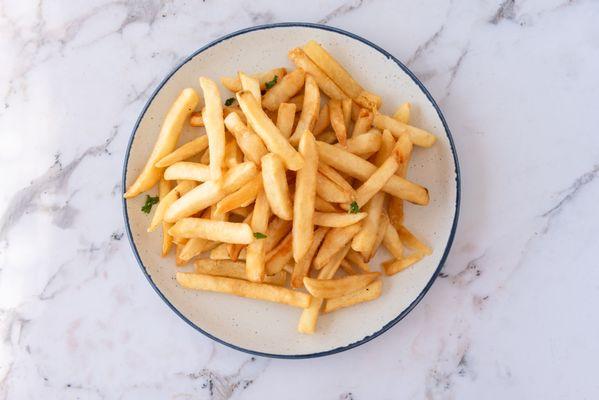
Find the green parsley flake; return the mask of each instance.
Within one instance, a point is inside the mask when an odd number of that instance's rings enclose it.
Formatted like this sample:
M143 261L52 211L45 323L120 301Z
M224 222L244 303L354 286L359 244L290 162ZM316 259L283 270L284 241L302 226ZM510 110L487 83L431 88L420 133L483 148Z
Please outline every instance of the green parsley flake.
M267 90L272 88L277 82L278 81L278 77L279 76L275 75L272 80L266 83L265 86Z
M235 98L233 97L229 98L225 101L225 106L230 106L235 102Z
M159 197L152 197L148 195L146 195L146 199L145 204L141 207L141 211L147 214L149 214L151 210L153 205L158 203L159 201Z
M359 212L360 210L360 209L356 201L353 201L350 205L349 209L349 213L355 214Z
M266 236L264 233L258 232L256 232L253 234L256 239L263 239L267 238L267 234Z

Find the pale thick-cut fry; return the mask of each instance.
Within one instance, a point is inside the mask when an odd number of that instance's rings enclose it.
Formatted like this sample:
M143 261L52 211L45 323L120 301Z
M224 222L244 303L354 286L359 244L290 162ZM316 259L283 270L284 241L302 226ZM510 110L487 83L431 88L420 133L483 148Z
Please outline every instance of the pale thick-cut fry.
M355 138L369 131L371 127L374 116L373 112L365 108L361 108L357 119L355 123L354 128L352 134L352 138Z
M346 131L349 137L351 118L351 114L352 100L348 98L341 101L342 113L343 113L345 128L346 126Z
M371 249L369 253L363 253L363 256L366 262L370 261L374 256L379 248L383 241L389 225L389 220L387 214L384 212L382 212L376 234L376 238L374 244Z
M354 191L349 192L343 189L334 183L326 177L319 173L317 174L316 185L317 183L316 192L319 197L329 202L336 203L346 203L351 201L352 197Z
M169 228L170 230L171 224L163 221L162 224L162 234L163 238L161 255L165 256L169 253L172 246L172 237L168 233ZM164 179L161 179L159 183L159 199L161 203L165 197L170 192L171 188L171 182Z
M225 149L224 164L225 168L228 169L236 165L241 163L243 160L243 154L240 150L235 139L233 139L226 143Z
M368 132L355 137L349 138L346 143L345 150L351 153L362 156L362 155L375 153L380 149L382 140L381 137L382 137L378 130L372 130Z
M200 137L190 141L184 144L175 150L165 156L158 161L155 165L158 168L164 168L174 164L180 161L182 161L201 153L203 151L208 147L208 138L206 134Z
M241 119L236 113L231 113L225 118L224 122L227 128L234 136L241 150L248 159L258 165L260 164L261 157L265 155L268 151L259 136L246 126Z
M232 260L235 261L242 258L242 254L243 252L243 259L247 258L246 257L245 250L247 246L243 244L227 244L227 250L229 255ZM250 224L252 219L253 211L246 215L243 221L245 223Z
M383 240L383 244L392 256L397 259L401 259L403 256L403 246L401 240L397 231L391 223L389 223L386 230Z
M282 240L277 247L267 254L266 259L266 274L271 275L275 274L282 270L292 259L292 236L290 233L286 238Z
M328 103L323 105L320 109L320 111L317 119L313 129L313 134L316 136L323 132L330 124L330 117Z
M244 207L254 202L262 186L262 179L260 175L257 175L236 191L226 196L219 201L216 206L216 212L219 214L225 213L239 207Z
M203 118L202 120L201 112L193 112L190 116L189 120L189 124L194 127L203 127L204 125Z
M296 113L302 111L304 95L305 94L301 93L297 95L288 100L287 102L296 106Z
M341 228L334 228L329 230L322 244L318 253L314 259L313 264L316 269L320 269L326 265L336 253L352 240L355 235L361 230L361 223L356 224Z
M332 204L323 199L317 195L315 198L315 209L316 211L325 212L334 212L339 211Z
M305 72L301 69L296 69L282 79L263 96L262 102L262 106L268 110L274 112L279 108L280 104L286 102L299 92L304 85L305 77Z
M292 144L297 145L305 131L312 131L318 117L320 105L320 92L315 80L312 76L308 74L305 79L304 98L301 114L293 134L289 139Z
M398 158L400 158L397 146L392 152L392 153L370 177L356 190L355 200L359 207L364 206L376 193L380 192L387 182L395 173L399 167L399 163Z
M176 266L182 266L186 265L188 261L180 257L180 254L183 248L184 244L176 243L175 256L175 262Z
M303 69L315 79L321 91L332 99L341 100L348 97L337 85L331 78L329 78L299 47L291 50L288 54L289 59L299 68Z
M330 180L337 185L343 190L353 195L355 191L349 182L340 174L334 169L325 163L319 162L318 170L320 174L321 174Z
M318 226L323 226L335 228L344 227L355 224L365 218L368 215L365 213L354 213L356 214L334 212L328 213L318 212L314 212L314 224Z
M296 105L292 103L281 103L278 109L277 114L277 118L276 125L279 130L283 136L287 138L291 136L295 119Z
M220 94L217 86L215 82L205 77L200 77L199 82L204 95L205 108L202 115L208 139L210 152L210 170L211 178L215 180L222 176L224 164L225 146L225 132L222 103Z
M410 248L426 255L432 254L432 249L415 237L405 226L401 225L399 226L395 226L401 241L404 245Z
M253 78L257 79L260 84L260 89L263 90L266 88L266 83L271 82L276 75L279 82L286 74L286 68L276 68L274 69L255 74L249 75ZM242 85L238 75L234 77L221 77L220 79L223 86L232 92L236 93L242 90Z
M270 223L266 232L267 236L264 240L265 242L265 251L267 254L278 245L281 240L286 237L291 230L292 226L292 222L290 221L283 220L275 216Z
M263 157L261 161L263 186L271 209L273 213L280 218L286 220L292 220L293 216L292 202L289 193L289 189L285 172L284 164L280 157L274 153L269 153Z
M370 267L368 263L364 261L364 260L361 254L357 252L350 248L350 249L347 254L346 258L353 264L365 272L370 272Z
M166 211L178 198L194 188L196 184L192 181L184 180L162 197L159 203L154 212L152 220L149 227L147 231L152 232L163 222Z
M222 243L210 251L209 259L214 260L230 260L230 257L227 250L227 246L231 244L224 243Z
M313 238L313 220L316 191L318 160L318 153L316 148L314 136L309 131L305 131L302 135L299 144L299 151L304 159L304 166L297 172L296 179L296 188L294 198L294 215L292 232L293 234L293 258L297 262L305 255L309 248Z
M303 277L307 276L310 267L313 259L325 236L329 229L325 227L319 227L314 233L314 237L309 249L301 260L295 264L292 274L291 281L291 286L295 288L299 288L303 286Z
M415 253L411 255L401 259L386 261L388 262L383 262L382 267L386 275L390 276L402 271L406 269L422 259L425 255L422 253Z
M322 298L333 298L342 296L365 287L379 277L381 273L375 272L349 276L337 279L323 279L323 280L304 277L304 285L308 291L313 297Z
M151 154L140 174L124 195L125 198L132 198L156 185L162 176L162 169L155 166L156 162L160 160L174 150L186 119L192 112L200 100L197 94L192 88L187 88L182 91L167 113L159 134Z
M397 109L393 116L393 118L405 124L409 124L410 120L411 108L411 103L407 102L402 104L397 108Z
M265 235L268 225L270 214L268 202L264 190L260 189L257 196L251 221L251 227L254 233L253 241L247 246L246 257L246 275L250 281L259 282L263 281L265 274L266 255L264 245L264 238L259 235Z
M255 164L251 162L245 162L231 168L225 175L222 182L210 181L204 183L198 186L181 197L170 206L166 212L164 218L168 222L176 222L178 219L190 216L216 203L228 194L238 189L253 178L259 174Z
M169 180L190 180L204 182L211 179L209 166L200 163L181 161L173 164L167 167L164 172L164 179Z
M391 223L395 228L403 223L403 200L396 197L391 197L389 201L388 208L388 215Z
M260 84L258 80L242 72L237 72L242 86L242 90L249 91L252 93L258 102L261 102L261 91Z
M250 125L253 129L260 137L270 151L279 155L284 161L288 169L296 171L303 167L304 162L303 158L293 147L280 132L255 100L250 92L238 92L237 98L242 109Z
M376 170L376 166L358 156L348 152L343 149L323 142L317 141L317 145L319 156L321 160L339 171L364 181L368 179ZM423 187L397 176L393 176L387 182L383 188L384 191L392 195L419 205L427 205L429 200L428 191Z
M222 260L200 259L195 262L195 273L207 275L219 276L247 280L246 269L246 264L243 262L227 260ZM280 286L285 286L286 271L282 271L272 276L265 276L264 283Z
M330 299L326 301L322 311L324 313L329 313L339 309L349 307L361 303L374 300L380 297L382 290L382 280L377 279L365 287L355 291L346 294L346 295Z
M277 286L268 284L252 282L232 278L199 274L178 272L176 275L177 282L185 288L197 290L202 290L232 294L243 297L264 300L286 304L292 306L303 308L309 307L311 298L308 294Z
M221 221L217 221L201 218L183 218L173 225L169 232L173 236L187 238L203 238L209 240L218 242L231 243L247 244L251 243L254 238L252 230L248 224L242 223L237 223Z
M409 135L410 139L414 145L425 147L430 147L435 143L436 137L432 134L422 129L405 124L391 117L381 114L377 114L373 120L373 125L380 129L388 129L395 137L399 137L400 133L407 132Z
M214 243L204 239L198 238L194 238L188 240L182 248L180 252L179 256L182 260L187 261L200 254L204 251L208 249L209 244Z
M366 91L362 91L357 97L353 99L356 103L363 107L374 111L380 108L382 100L380 96Z
M331 99L328 104L329 108L329 112L330 120L331 125L341 146L345 147L347 139L347 131L346 126L344 121L344 117L341 105L341 101L337 100Z
M362 223L362 229L353 237L351 246L353 250L369 255L376 241L376 236L383 206L385 193L379 191L365 206L363 211L369 213Z

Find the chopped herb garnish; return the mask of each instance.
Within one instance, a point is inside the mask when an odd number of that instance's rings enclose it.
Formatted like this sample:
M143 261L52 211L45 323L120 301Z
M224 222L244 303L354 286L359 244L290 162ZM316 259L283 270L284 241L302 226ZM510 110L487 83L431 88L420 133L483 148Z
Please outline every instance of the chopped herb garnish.
M353 201L350 205L349 209L349 213L355 214L359 212L360 210L360 209L356 201Z
M229 98L225 101L225 106L230 106L235 102L235 98L233 97Z
M146 200L144 205L142 206L141 211L147 214L149 214L151 210L153 205L158 203L160 199L156 196L157 197L152 197L148 195L146 195Z
M264 233L258 232L256 232L253 234L256 239L263 239L267 238L267 234L266 236Z
M276 84L278 80L278 76L276 74L271 81L270 81L265 84L266 89L270 89Z

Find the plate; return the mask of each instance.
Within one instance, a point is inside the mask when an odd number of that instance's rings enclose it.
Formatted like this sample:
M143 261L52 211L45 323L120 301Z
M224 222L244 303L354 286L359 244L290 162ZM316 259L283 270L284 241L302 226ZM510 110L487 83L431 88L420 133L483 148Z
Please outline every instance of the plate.
M407 270L383 280L383 294L378 300L321 316L315 335L302 335L295 329L302 310L283 305L231 296L224 294L186 290L178 286L175 280L175 257L160 257L161 234L145 232L151 217L139 211L146 196L140 196L123 202L126 229L134 255L150 284L173 311L194 328L213 339L236 349L259 355L284 358L303 358L327 355L353 348L382 334L408 314L428 291L447 257L458 221L460 185L458 162L450 132L438 106L423 85L408 69L389 53L372 43L351 33L326 26L300 23L286 23L253 27L227 35L194 52L163 80L147 102L134 128L125 156L122 187L126 188L137 177L152 149L166 111L183 88L192 87L201 93L197 77L204 75L216 80L223 75L232 76L240 69L250 73L281 66L292 67L286 56L288 51L312 39L322 44L367 90L379 94L383 101L382 112L392 113L399 104L408 101L413 105L413 124L434 133L439 139L431 149L415 149L407 178L428 187L431 200L427 207L405 205L405 225L434 249L433 254ZM181 142L197 136L197 128L185 127ZM382 249L370 264L376 268L388 256ZM223 100L231 96L221 87Z

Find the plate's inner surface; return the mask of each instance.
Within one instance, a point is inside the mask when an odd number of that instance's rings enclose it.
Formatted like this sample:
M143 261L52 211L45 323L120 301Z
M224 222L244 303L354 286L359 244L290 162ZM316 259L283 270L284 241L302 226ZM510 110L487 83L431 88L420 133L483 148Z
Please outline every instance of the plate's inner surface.
M141 121L132 144L126 177L128 185L136 178L151 151L165 113L179 92L186 87L192 87L201 94L197 77L204 75L217 81L220 76L233 75L239 70L251 73L280 66L291 67L286 55L290 49L313 39L319 42L336 57L365 88L382 96L383 102L382 111L389 114L402 102L409 101L413 104L412 123L435 134L439 141L430 149L415 148L407 178L428 187L432 202L426 207L405 205L405 225L434 249L434 253L411 268L394 276L383 278L383 294L378 300L321 316L315 335L300 335L295 329L302 310L282 305L216 293L198 292L182 289L176 285L174 256L160 257L161 233L146 233L150 217L140 211L145 196L140 196L127 202L130 227L135 245L142 261L156 286L176 309L193 323L210 334L226 342L252 351L284 355L302 355L326 351L351 344L375 333L405 310L421 293L431 278L441 259L451 231L456 209L456 173L449 141L436 110L417 85L396 63L368 45L340 33L307 27L280 27L253 31L225 40L198 54L175 73L153 99ZM186 128L181 141L186 141L204 132L203 128ZM387 253L381 250L370 265L377 271L381 262L389 258ZM222 101L233 95L221 87Z

